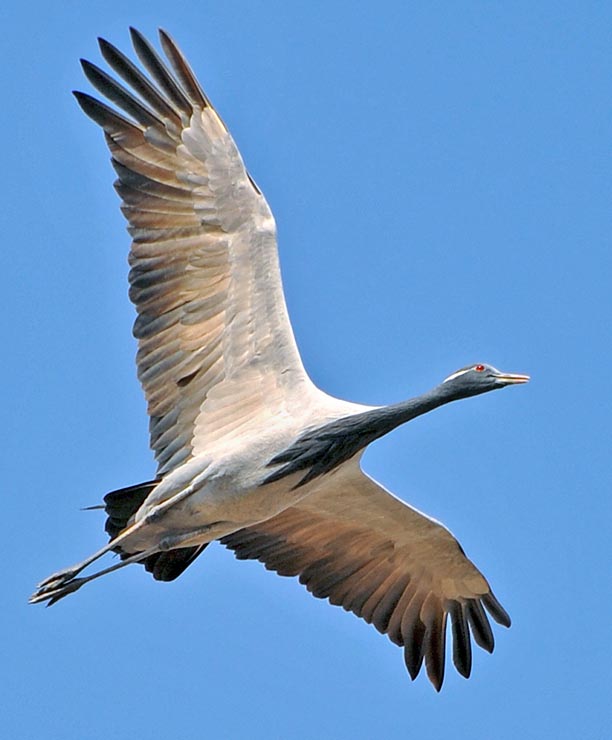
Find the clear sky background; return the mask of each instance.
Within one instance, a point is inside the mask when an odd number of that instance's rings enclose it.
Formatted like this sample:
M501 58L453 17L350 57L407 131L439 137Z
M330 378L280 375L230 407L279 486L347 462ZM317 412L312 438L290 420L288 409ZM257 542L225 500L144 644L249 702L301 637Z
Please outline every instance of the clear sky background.
M602 740L610 735L611 674L610 309L611 268L612 6L604 2L180 2L102 2L20 3L2 11L2 264L3 550L1 736L18 740L136 740L216 738L541 738ZM307 370L324 391L356 401L383 405L422 392L468 362L485 360L507 371L531 373L532 384L457 403L415 421L372 446L364 460L366 470L403 498L449 525L514 618L511 630L496 629L495 655L476 650L473 677L467 682L450 669L439 696L422 675L411 685L399 649L355 617L309 596L303 588L215 545L174 584L159 584L137 566L111 575L49 610L25 605L35 581L97 549L105 540L102 514L78 510L99 501L103 493L153 476L144 403L135 377L126 260L129 242L112 186L113 176L101 133L79 110L69 90L89 89L77 62L83 56L100 63L95 36L102 35L126 51L130 23L151 36L161 24L179 41L235 138L277 217L284 282L291 316Z

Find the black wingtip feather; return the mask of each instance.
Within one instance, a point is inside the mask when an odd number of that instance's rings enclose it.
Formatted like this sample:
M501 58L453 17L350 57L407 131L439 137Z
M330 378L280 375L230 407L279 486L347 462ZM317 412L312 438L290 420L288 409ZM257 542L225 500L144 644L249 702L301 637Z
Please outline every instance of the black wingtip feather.
M429 679L438 693L441 689L444 681L445 669L446 627L447 613L443 611L436 615L432 624L428 627L424 650L426 671Z
M202 107L210 107L210 102L200 85L193 71L174 40L168 32L160 28L159 33L160 41L165 54L170 61L179 80L184 89L194 102Z
M484 609L479 600L471 600L465 604L465 611L472 635L476 643L487 652L492 653L494 649L495 643L493 633Z
M122 131L131 130L135 132L140 132L143 130L133 121L131 121L118 113L107 105L89 94L76 90L72 90L73 94L84 113L96 123L107 133L112 134L120 130Z
M133 26L129 26L129 32L132 43L137 42L148 43L146 39L142 33L138 29Z
M492 592L490 592L482 596L482 602L486 609L496 622L501 625L508 628L511 626L511 619L509 615L501 605Z
M130 33L135 52L142 63L167 97L180 110L186 112L191 111L191 104L184 92L180 87L157 52L146 38L136 29L132 27L130 27Z
M470 677L472 665L472 655L470 635L466 616L460 604L454 602L450 608L453 652L453 663L460 674L466 678Z
M415 680L421 669L424 657L424 642L426 634L426 626L418 619L415 624L411 625L410 632L402 630L402 635L404 639L404 659L407 670L412 680Z
M177 111L171 104L126 55L109 42L103 39L98 39L101 53L107 63L150 107L164 118L170 118L177 125L180 121L180 117Z
M163 128L163 123L157 116L128 90L104 71L88 60L82 59L81 64L85 75L91 84L103 95L144 126L150 126Z
M114 69L116 64L120 61L126 60L126 57L112 44L102 37L98 37L97 41L102 55L106 62Z

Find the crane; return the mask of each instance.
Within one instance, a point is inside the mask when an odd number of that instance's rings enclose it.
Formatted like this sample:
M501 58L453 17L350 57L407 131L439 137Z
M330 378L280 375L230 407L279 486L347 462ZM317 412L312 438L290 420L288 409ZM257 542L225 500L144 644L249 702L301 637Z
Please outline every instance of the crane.
M495 642L489 618L508 628L511 620L485 579L447 528L395 497L362 471L359 461L367 445L400 425L447 403L530 380L527 375L502 372L484 362L463 367L420 396L385 407L359 405L334 398L314 386L302 364L289 321L280 278L274 219L264 196L247 170L228 130L201 87L180 49L165 31L159 33L165 60L141 33L129 29L142 69L109 42L99 39L102 56L125 85L95 65L82 59L83 73L112 106L83 92L74 92L81 109L102 128L118 178L115 184L132 239L129 261L130 297L136 307L137 371L147 401L151 444L157 463L156 479L109 493L104 498L108 543L86 559L43 580L29 601L52 604L96 578L133 563L140 563L159 581L173 581L216 539L242 559L256 559L281 575L298 577L311 593L356 614L403 648L407 671L414 680L424 663L429 679L439 692L444 678L447 621L451 624L454 666L462 676L470 677L473 642L491 653ZM121 560L88 576L79 574L111 550Z

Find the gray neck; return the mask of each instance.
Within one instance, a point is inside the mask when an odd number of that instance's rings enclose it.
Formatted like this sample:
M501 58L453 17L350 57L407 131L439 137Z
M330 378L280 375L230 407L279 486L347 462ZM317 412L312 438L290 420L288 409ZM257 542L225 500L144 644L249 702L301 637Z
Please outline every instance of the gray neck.
M465 397L456 391L458 390L447 384L443 383L421 395L402 402L356 415L353 419L362 429L365 437L369 438L366 444L388 433L399 426L444 404Z
M263 479L262 485L268 484L300 471L305 471L302 478L293 488L299 487L337 467L357 454L371 442L391 431L398 426L441 405L470 394L459 392L446 384L442 384L421 396L393 405L344 417L307 431L287 448L270 460L267 466L277 468Z

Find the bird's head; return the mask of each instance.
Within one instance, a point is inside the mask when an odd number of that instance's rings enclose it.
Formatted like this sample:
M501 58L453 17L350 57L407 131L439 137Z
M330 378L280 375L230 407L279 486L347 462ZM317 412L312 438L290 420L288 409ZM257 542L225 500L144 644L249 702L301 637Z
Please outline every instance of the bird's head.
M461 368L450 375L443 381L442 385L457 394L457 397L467 397L483 393L510 385L527 383L530 379L529 375L507 373L503 372L488 364L479 363Z

